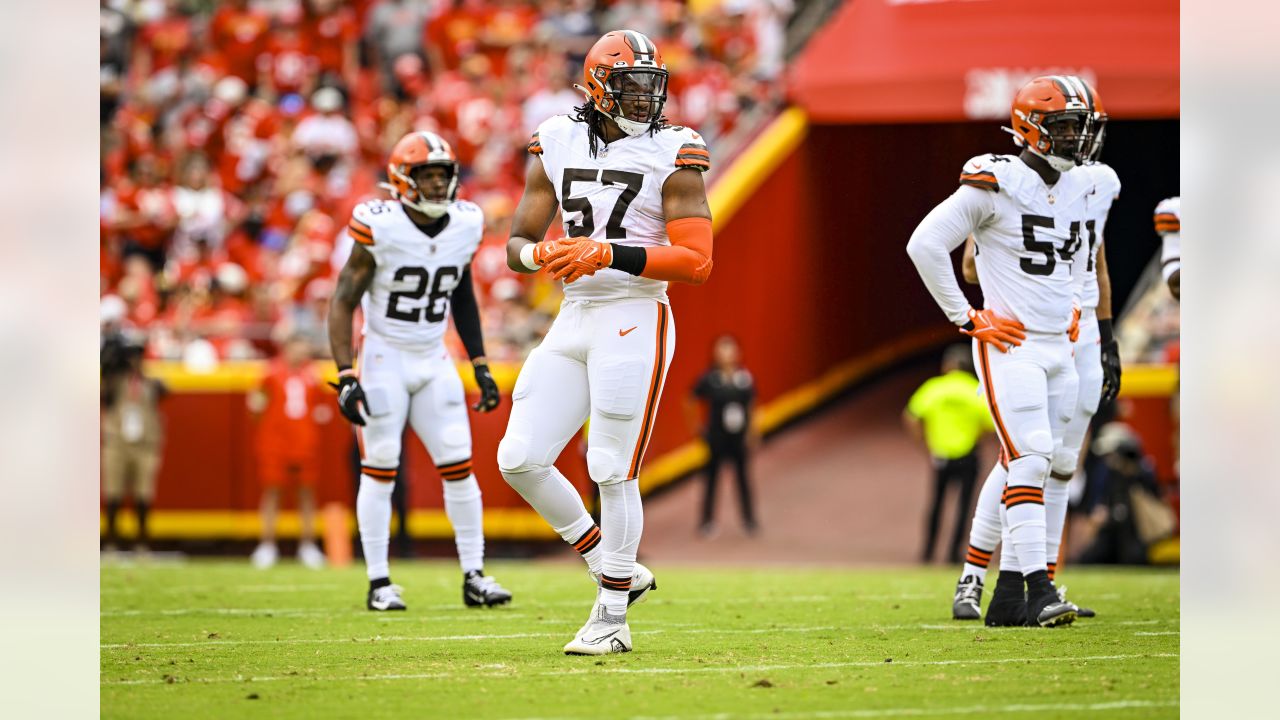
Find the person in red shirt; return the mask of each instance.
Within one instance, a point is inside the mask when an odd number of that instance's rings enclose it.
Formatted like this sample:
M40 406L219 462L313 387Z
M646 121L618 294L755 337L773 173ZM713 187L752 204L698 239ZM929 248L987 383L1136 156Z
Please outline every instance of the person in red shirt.
M347 85L353 83L358 69L357 46L360 30L354 11L337 0L305 0L303 6L302 33L310 53L316 58L323 83Z
M123 256L140 255L146 258L154 272L158 272L164 267L167 251L179 218L173 203L172 188L164 179L158 159L148 154L135 159L132 166L129 180L121 184L116 195L118 207L113 230L124 238Z
M264 13L250 8L248 0L228 0L214 14L209 28L213 46L224 58L228 72L251 85L257 80L257 58L264 50L270 27L269 17Z
M261 506L262 532L261 541L250 558L256 567L265 568L274 565L278 557L275 541L275 529L279 503L280 488L287 484L297 483L301 524L298 558L307 567L316 568L324 566L325 558L315 542L315 487L317 479L316 456L320 443L319 423L327 421L329 412L319 381L310 365L311 348L304 338L293 336L285 342L280 357L273 361L261 385L248 396L249 410L258 416L257 435L258 476L263 487Z
M259 75L259 91L271 98L292 94L309 95L319 74L319 62L304 33L303 17L300 11L281 12L278 17L272 33L266 42L264 52L256 58Z

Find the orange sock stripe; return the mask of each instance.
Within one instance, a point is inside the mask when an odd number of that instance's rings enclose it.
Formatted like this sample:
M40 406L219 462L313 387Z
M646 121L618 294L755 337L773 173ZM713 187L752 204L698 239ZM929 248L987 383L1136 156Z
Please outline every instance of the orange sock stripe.
M375 479L382 480L395 480L397 473L397 468L377 468L366 465L362 465L361 470L362 474L367 475Z
M971 555L985 558L989 560L992 557L993 551L986 551L971 545L968 547L968 554Z
M602 587L608 590L622 591L626 591L630 590L631 584L630 578L614 578L602 574L600 583Z
M990 557L982 557L969 554L966 558L966 563L983 568L987 568L991 559Z
M446 465L436 466L444 480L451 481L463 480L470 476L473 470L471 460L469 459Z
M645 410L644 421L634 450L627 477L633 479L638 477L642 459L652 430L666 370L666 353L668 314L668 307L659 301L654 367Z
M579 540L574 543L574 547L580 554L584 554L595 548L601 542L601 535L598 526L592 526Z
M988 355L987 343L976 340L979 344L979 353L983 376L983 387L992 417L997 428L1006 460L1004 464L1007 468L1008 461L1019 459L1020 455L1012 443L1011 438L1002 420L995 397L995 393L993 388Z

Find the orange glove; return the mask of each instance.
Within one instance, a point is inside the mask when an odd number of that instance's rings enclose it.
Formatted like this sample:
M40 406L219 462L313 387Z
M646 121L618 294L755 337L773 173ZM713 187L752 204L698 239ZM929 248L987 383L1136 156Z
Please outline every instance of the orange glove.
M1076 342L1079 335L1079 323L1081 316L1081 308L1078 306L1073 306L1071 322L1067 331L1067 334L1071 342Z
M582 238L573 238L565 237L555 240L538 242L534 244L533 257L535 263L541 267L545 266L559 255L566 252L575 245L582 242Z
M566 284L571 283L581 277L592 275L599 270L610 266L613 260L613 249L610 243L588 240L582 240L551 258L545 268L555 279L564 280Z
M1026 337L1023 326L1020 322L1000 317L988 309L979 310L971 309L967 312L971 321L961 328L962 333L978 339L992 345L1002 353L1008 352L1008 348L1019 346Z

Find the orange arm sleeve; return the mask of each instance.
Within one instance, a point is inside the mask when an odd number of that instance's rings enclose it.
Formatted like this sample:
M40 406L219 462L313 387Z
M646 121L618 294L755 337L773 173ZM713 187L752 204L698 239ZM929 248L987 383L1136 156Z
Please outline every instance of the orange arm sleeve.
M666 226L671 246L646 247L646 264L640 275L650 279L681 282L698 285L706 281L711 272L713 243L712 224L709 218L690 217L669 221Z

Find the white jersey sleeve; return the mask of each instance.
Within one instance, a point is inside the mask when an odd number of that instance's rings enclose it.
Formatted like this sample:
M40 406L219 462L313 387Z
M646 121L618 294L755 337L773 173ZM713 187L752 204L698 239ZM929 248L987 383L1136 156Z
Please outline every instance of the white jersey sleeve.
M926 286L949 320L958 325L968 322L968 312L971 308L956 279L950 255L964 240L990 217L994 210L992 191L966 183L931 211L917 227L907 245L907 251ZM989 182L994 186L996 182L993 175Z
M1118 176L1110 166L1100 162L1083 166L1080 170L1088 172L1095 187L1087 199L1087 209L1084 233L1088 255L1086 263L1087 274L1082 300L1082 308L1096 308L1100 298L1097 277L1097 257L1102 247L1105 236L1105 230L1111 207L1120 194L1121 184Z
M1155 230L1162 238L1162 252L1161 256L1162 270L1162 275L1167 282L1175 272L1180 272L1180 197L1174 197L1163 200L1157 206L1154 217Z

